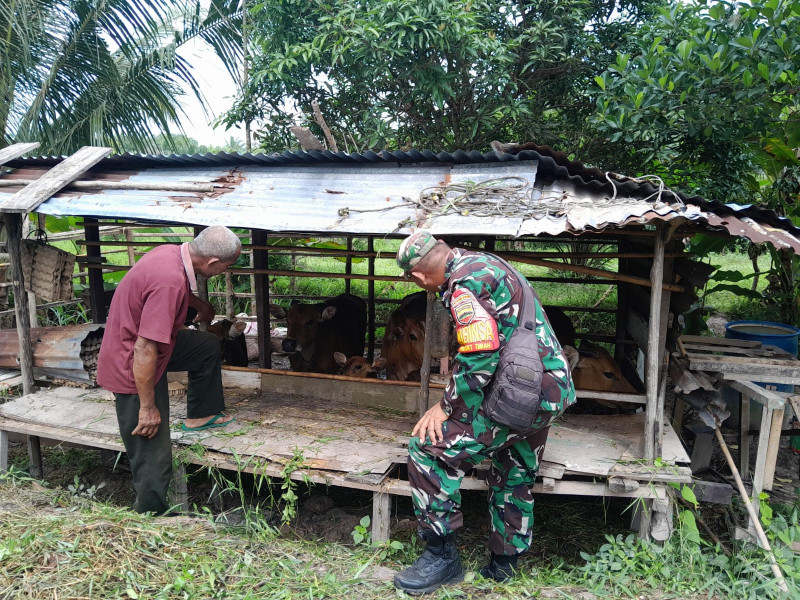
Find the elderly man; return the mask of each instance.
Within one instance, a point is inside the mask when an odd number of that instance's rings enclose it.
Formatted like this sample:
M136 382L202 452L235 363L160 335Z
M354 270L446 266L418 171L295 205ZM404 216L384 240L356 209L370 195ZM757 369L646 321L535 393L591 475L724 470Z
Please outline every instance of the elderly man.
M418 561L394 577L395 586L411 594L429 593L444 584L461 581L463 572L455 542L455 532L463 523L459 488L466 470L486 459L492 460L489 474L490 562L480 570L482 576L504 582L513 576L519 556L529 549L532 539L533 497L531 492L551 424L576 399L568 365L535 292L524 293L534 307L525 306L525 314L535 314L535 323L526 320L524 327L535 334L537 348L530 354L542 362L528 371L538 372L541 385L539 410L527 431L521 433L486 416L485 400L504 351L517 327L522 327L523 287L530 284L497 257L484 253L451 248L423 230L405 239L398 252L397 261L404 274L425 290L441 293L443 304L451 310L459 346L452 375L441 401L428 410L414 427L409 445L408 471L420 536L428 545Z
M220 274L235 262L241 252L241 243L233 231L221 226L214 226L203 230L193 241L179 245L164 245L151 250L133 266L117 287L110 308L98 361L98 384L114 393L121 436L129 458L136 491L135 511L163 514L169 509L167 494L172 475L172 458L169 425L169 405L167 371L189 371L187 418L181 428L187 432L224 426L234 419L224 412L219 338L211 334L183 328L189 305L198 311L195 321L213 320L214 308L193 294L197 290L196 273L209 277Z

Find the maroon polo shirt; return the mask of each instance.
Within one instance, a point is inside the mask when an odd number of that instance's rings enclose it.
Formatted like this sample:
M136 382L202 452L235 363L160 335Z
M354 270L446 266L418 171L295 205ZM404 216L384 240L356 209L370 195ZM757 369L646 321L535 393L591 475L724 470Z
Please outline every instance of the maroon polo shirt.
M174 347L177 333L186 320L190 290L190 285L179 245L165 245L153 249L140 259L123 278L113 296L98 359L97 384L110 391L121 394L137 394L133 371L133 351L136 340L140 336L157 342L158 353L155 381L159 380L165 372Z

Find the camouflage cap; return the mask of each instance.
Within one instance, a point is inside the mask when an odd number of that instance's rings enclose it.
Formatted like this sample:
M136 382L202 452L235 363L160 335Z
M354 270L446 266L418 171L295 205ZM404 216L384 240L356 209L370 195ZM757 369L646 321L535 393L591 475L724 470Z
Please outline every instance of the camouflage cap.
M428 231L418 231L405 239L402 243L397 254L397 264L403 271L406 277L409 273L432 248L436 245L437 241Z

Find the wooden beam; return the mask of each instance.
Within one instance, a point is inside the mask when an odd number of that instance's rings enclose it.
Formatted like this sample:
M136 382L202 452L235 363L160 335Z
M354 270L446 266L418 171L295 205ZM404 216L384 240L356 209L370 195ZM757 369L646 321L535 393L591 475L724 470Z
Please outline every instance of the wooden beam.
M651 281L643 278L630 276L609 271L577 265L573 265L532 258L523 255L512 253L505 254L509 259L526 264L544 267L552 269L584 274L612 280L630 283L646 287L654 287L671 291L684 292L684 287L673 284L661 282L659 285ZM663 251L660 255L662 262L665 257Z
M112 152L112 148L86 146L53 167L37 180L15 194L0 206L0 212L18 213L22 214L35 211L40 205Z
M18 158L24 154L37 148L41 145L37 142L31 143L21 143L13 144L4 148L0 149L0 166L17 158Z

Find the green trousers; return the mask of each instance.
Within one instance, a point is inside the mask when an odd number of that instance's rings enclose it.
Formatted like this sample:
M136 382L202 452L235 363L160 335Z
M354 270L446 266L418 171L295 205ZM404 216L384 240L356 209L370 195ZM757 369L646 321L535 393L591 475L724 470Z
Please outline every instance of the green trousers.
M136 494L135 510L140 513L149 512L164 514L170 508L167 496L172 477L172 457L169 424L169 396L166 372L155 386L155 403L161 415L161 423L156 435L150 439L130 434L138 425L140 403L138 394L115 394L117 415L121 435L130 463ZM167 372L188 371L187 418L198 418L215 415L224 410L224 402L222 384L220 343L217 336L206 332L184 329L178 332L176 343L167 368Z

